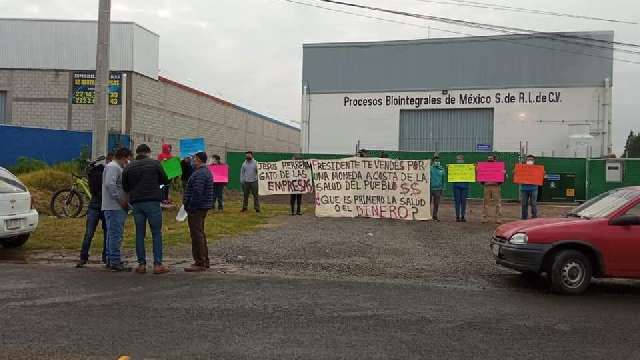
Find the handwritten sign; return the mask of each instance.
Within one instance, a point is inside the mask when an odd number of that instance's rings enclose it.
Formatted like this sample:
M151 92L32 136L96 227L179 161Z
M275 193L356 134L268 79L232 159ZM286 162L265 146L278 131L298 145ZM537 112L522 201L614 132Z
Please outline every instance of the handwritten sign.
M199 152L205 151L205 143L203 138L193 138L189 139L180 139L180 154L181 158L185 158L193 155Z
M182 170L180 162L180 159L177 157L172 157L172 158L165 160L162 161L161 164L164 171L168 178L171 179L178 177L182 175Z
M225 183L225 184L229 182L229 169L228 165L224 164L211 164L208 168L212 175L214 184L215 183Z
M545 170L543 165L537 165L517 164L515 168L513 183L518 184L522 184L535 185L542 186L544 181L544 174Z
M301 194L313 192L311 167L308 161L300 160L286 160L275 162L258 162L258 175L259 195L296 194Z
M408 220L431 220L429 187L430 175L429 167L431 163L427 160L399 160L375 158L352 158L333 160L312 160L313 174L316 198L316 216L323 217L357 217L384 218Z
M470 182L472 183L476 181L476 172L474 164L449 164L447 174L448 172L448 182L452 183L461 182Z
M476 179L478 182L489 183L503 183L505 179L505 162L479 162L477 165L477 174Z

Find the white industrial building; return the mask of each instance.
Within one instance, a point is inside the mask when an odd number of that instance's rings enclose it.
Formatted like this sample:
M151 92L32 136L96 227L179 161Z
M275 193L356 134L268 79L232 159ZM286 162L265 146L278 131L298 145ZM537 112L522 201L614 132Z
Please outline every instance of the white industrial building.
M516 152L523 151L545 156L583 157L590 153L593 157L610 154L611 98L613 51L610 44L615 34L611 31L549 34L545 33L515 35L376 42L304 44L301 148L309 153L353 153L357 145L369 149L411 151L494 151Z

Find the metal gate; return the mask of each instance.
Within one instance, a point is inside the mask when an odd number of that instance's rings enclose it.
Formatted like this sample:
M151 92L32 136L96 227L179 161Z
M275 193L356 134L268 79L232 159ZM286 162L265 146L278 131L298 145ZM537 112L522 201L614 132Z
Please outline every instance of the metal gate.
M487 109L440 109L418 110L401 110L400 118L399 151L450 152L470 152L493 149L493 126L494 108Z

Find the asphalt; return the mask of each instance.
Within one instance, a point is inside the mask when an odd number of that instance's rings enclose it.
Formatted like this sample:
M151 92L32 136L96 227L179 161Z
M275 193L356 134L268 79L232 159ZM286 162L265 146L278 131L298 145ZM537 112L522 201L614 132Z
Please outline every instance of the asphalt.
M462 282L449 283L379 280L298 278L217 273L189 274L178 272L160 276L105 272L97 266L76 270L67 265L0 263L0 359L116 359L123 354L137 359L640 359L640 287L636 284L608 282L595 285L593 290L583 297L565 297L553 295L513 274L501 274L504 287L480 286Z

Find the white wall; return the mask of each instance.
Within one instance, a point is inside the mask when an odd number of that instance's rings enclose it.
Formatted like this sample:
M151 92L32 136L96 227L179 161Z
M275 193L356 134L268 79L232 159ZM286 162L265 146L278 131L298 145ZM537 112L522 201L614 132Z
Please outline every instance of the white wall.
M363 148L391 150L398 150L399 142L399 118L401 109L494 108L494 151L519 152L520 141L528 143L529 152L537 155L574 156L569 141L569 126L575 124L588 124L594 137L592 145L594 157L600 155L603 147L603 134L594 134L606 130L603 120L602 107L604 96L604 88L520 88L516 89L474 90L449 90L446 96L441 91L423 92L373 93L323 94L311 94L303 98L304 113L310 107L309 116L303 119L303 125L309 124L309 147L304 149L311 153L353 153L359 139ZM386 105L386 96L440 99L440 104L402 105ZM351 99L378 101L382 100L383 105L367 106L344 105L347 97ZM490 103L472 104L460 104L460 97L465 95L489 98ZM551 93L559 93L558 101L552 94L553 99L536 99L537 94L546 95ZM513 102L505 103L506 94L514 96ZM447 103L446 98L455 98L455 104ZM498 103L496 99L498 92L502 100ZM524 100L520 99L520 93L524 93ZM308 131L305 125L303 132Z

